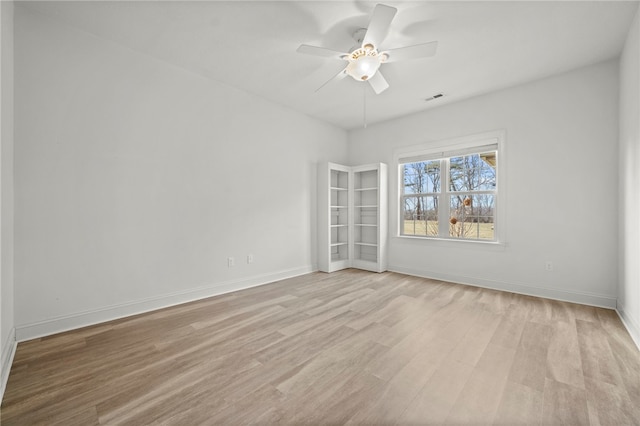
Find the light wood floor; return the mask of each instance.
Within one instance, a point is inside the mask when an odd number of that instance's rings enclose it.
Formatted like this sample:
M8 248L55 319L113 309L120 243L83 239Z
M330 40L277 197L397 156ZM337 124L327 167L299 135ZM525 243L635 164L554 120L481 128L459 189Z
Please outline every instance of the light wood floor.
M640 424L640 355L614 311L459 285L391 273L378 274L349 270L331 274L316 273L214 298L19 344L1 409L1 425L171 424L176 425L221 424L547 424L595 425Z

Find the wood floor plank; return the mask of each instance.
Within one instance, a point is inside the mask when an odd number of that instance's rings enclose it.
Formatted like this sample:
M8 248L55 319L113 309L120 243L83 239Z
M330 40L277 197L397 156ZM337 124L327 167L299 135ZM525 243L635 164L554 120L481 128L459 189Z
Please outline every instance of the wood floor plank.
M585 425L590 423L585 390L574 387L570 385L547 378L545 384L543 398L542 424L557 425L555 424L568 425Z
M392 348L377 362L367 367L366 371L383 380L389 380L394 376L419 353L423 351L436 337L436 332L431 329L421 330L423 329L417 329Z
M491 424L494 420L495 414L501 401L506 383L506 379L500 379L478 370L474 370L464 387L445 420L444 424Z
M585 379L587 404L591 425L631 425L637 422L640 417L640 403L631 399L625 389L609 383L589 378Z
M543 393L527 386L507 380L502 398L498 407L493 424L498 425L510 426L517 425L540 425L542 420Z
M458 342L451 354L452 359L475 366L487 347L500 321L500 316L487 311L484 311L476 320L464 336L456 341Z
M472 423L485 424L490 424L494 421L495 415L503 398L508 375L515 355L516 350L502 347L497 345L487 345L460 394L453 406L445 422L449 424L468 424Z
M378 336L377 342L390 347L394 346L404 339L415 330L424 327L425 324L429 324L430 327L438 327L438 323L436 321L436 314L440 308L431 306L423 301L417 301L419 304L418 309L412 309L412 314L407 316L402 320L394 324L391 328L388 333L382 334Z
M390 272L379 274L347 269L333 274L315 273L18 344L0 412L1 425L81 425L114 424L124 425L269 424L526 424L640 424L640 354L614 311L408 276Z
M576 326L581 357L584 377L624 387L623 379L617 362L609 345L606 333L599 323L576 319Z
M547 355L547 364L546 377L550 378L558 382L565 383L577 388L585 389L583 368L576 327L575 323L558 321L553 324L551 338L549 344Z
M393 424L407 408L409 404L421 390L439 366L450 354L456 342L435 338L427 346L413 357L401 370L385 383L380 392L374 395L366 402L358 413L349 419L348 424Z
M522 334L510 372L508 379L516 383L523 384L541 392L544 390L546 370L547 369L548 349L551 337L551 329L550 325L527 321L524 325ZM556 356L553 361L561 361Z
M407 408L401 415L397 422L398 425L407 424L443 424L446 419L468 380L474 368L471 366L454 361L446 359L438 367L437 369L414 399L410 403Z
M510 348L517 348L519 344L524 328L528 314L528 310L522 306L514 303L511 303L505 310L500 322L491 338L491 343Z

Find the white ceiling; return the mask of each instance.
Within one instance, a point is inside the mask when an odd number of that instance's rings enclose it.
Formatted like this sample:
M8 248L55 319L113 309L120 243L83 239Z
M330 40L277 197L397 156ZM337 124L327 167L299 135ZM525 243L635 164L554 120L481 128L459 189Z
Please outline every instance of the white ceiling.
M438 2L382 1L399 9L381 49L387 49L439 40L436 57L382 65L381 69L391 88L376 96L368 85L348 78L314 91L345 66L343 61L296 54L296 48L303 43L344 51L356 44L350 35L358 28L366 27L376 2L357 1L221 1L23 2L21 6L52 16L80 29L210 78L236 87L346 129L362 127L365 101L367 124L377 122L609 59L619 56L638 3L613 1L479 2L444 1ZM424 98L443 92L444 97L427 103Z

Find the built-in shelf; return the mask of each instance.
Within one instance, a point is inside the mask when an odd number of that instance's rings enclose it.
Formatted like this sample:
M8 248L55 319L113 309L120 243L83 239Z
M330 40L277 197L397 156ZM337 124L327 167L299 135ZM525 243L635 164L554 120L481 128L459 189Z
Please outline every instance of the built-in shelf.
M330 272L345 268L352 267L379 272L386 270L387 207L387 169L385 164L380 163L362 166L349 167L333 163L327 163L318 168L319 219L318 223L319 231L319 243L318 266L321 271Z

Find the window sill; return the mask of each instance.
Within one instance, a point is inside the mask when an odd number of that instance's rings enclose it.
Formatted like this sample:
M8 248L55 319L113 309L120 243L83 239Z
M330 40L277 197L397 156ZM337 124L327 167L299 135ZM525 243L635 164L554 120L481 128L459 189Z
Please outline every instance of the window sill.
M417 244L425 244L443 247L458 248L476 248L494 250L504 250L508 244L504 242L494 241L470 240L464 240L444 238L425 237L402 235L396 235L391 238L404 242L420 242Z

